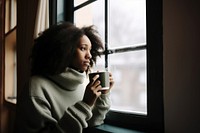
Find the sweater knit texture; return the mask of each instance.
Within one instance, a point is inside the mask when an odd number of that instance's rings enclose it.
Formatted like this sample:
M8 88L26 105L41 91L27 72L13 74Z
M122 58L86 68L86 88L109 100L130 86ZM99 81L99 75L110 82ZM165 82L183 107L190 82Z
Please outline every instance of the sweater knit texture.
M31 77L30 81L22 91L19 96L17 102L16 131L20 133L36 133L40 132L57 133L83 133L83 128L87 128L89 126L96 126L102 124L108 111L110 107L110 103L109 94L102 94L97 100L93 107L88 106L87 104L82 101L88 80L86 74L87 73L81 73L75 70L70 68L66 68L65 72L55 76L48 76L44 77L40 76L35 76Z

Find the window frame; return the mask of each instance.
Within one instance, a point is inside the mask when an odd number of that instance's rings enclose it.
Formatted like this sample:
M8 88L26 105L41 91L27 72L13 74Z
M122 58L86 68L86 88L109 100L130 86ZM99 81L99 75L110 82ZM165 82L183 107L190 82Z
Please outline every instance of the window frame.
M4 84L4 88L7 88L5 89L4 90L4 101L7 103L16 104L17 86L17 66L16 62L17 58L16 47L16 38L17 20L17 0L6 0L4 3L5 8L4 11L4 16L5 20L4 25L4 42L3 42L5 46L4 47L4 69L5 76L4 77L5 79ZM8 81L6 79L13 79ZM10 58L11 56L15 56L11 58ZM12 66L13 68L10 67Z
M131 129L152 132L164 132L164 116L163 93L163 41L162 34L163 30L162 25L162 0L146 0L146 12L147 44L146 46L137 47L132 49L146 49L147 55L147 115L125 113L114 111L109 111L105 120L105 123L108 124ZM78 9L87 5L98 0L88 0L82 4L74 8L74 0L69 0L64 2L64 21L69 21L73 23L74 16L73 12ZM53 10L51 17L55 24L56 17L57 13L56 11L57 5L52 6L49 8ZM105 51L106 55L112 54L112 50L108 49L107 44L105 46ZM57 3L57 0L50 0L50 3ZM105 0L105 7L107 2L107 0ZM107 61L108 56L105 56L105 57ZM105 19L105 23L107 23L107 19ZM107 62L104 66L107 67ZM107 35L104 39L106 40ZM105 30L107 28L105 25ZM126 49L130 50L131 48Z

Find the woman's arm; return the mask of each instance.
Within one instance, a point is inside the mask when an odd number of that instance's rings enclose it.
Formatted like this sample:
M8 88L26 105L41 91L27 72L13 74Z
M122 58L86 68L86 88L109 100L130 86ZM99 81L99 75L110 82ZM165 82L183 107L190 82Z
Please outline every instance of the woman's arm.
M109 93L105 94L103 94L96 100L96 104L94 106L92 111L93 115L91 119L88 122L89 127L100 125L104 123L104 120L108 111L109 111L111 104L109 96Z
M51 108L50 104L46 101L40 98L36 97L31 97L33 98L26 99L18 105L17 110L17 131L19 132L36 133L40 132L57 133L82 133L82 129L88 126L86 121L91 118L92 114L91 109L89 106L82 102L81 101L76 103L75 105L68 107L61 118L57 120L52 115Z

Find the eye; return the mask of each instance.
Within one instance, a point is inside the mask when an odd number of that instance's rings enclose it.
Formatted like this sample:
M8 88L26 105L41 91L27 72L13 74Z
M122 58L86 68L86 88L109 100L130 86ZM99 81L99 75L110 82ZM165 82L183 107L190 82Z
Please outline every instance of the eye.
M87 49L84 47L80 47L81 52L82 51L85 51Z

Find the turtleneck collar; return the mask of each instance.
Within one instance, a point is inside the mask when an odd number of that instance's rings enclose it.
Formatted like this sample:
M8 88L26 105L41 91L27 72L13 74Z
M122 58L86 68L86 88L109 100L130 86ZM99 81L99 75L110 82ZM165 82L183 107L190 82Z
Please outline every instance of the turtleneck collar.
M84 81L86 77L86 73L84 72L82 73L74 69L70 68L66 68L66 70L62 73L58 75L51 76L47 76L50 80L54 82L58 85L62 87L62 88L67 90L72 91L78 88L76 87L81 84L83 84Z

